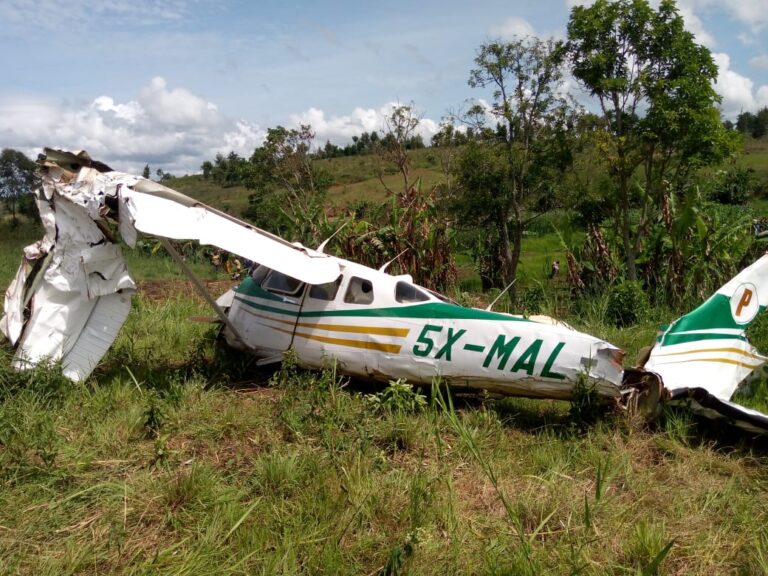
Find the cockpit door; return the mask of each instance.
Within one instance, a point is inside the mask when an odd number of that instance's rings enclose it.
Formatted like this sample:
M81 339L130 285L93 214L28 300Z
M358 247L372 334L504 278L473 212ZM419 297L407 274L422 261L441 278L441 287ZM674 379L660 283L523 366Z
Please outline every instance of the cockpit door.
M268 357L284 352L291 347L300 311L305 288L305 284L280 272L259 266L235 290L235 294L229 314L229 318L244 340L245 346L259 356ZM238 345L232 339L228 334L228 340L231 344Z

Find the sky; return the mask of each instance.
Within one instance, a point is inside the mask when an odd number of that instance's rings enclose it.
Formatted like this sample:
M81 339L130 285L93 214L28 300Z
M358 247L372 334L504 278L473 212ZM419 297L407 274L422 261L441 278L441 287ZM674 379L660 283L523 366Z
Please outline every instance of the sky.
M396 103L412 105L422 119L419 129L427 141L445 117L466 107L469 99L490 99L490 95L466 84L479 46L491 40L524 35L564 38L571 8L583 0L429 0L415 1L205 0L0 0L0 148L18 148L33 157L45 146L81 150L121 171L140 172L145 164L176 174L199 172L201 162L233 150L246 157L262 143L268 127L311 124L319 143L347 144L355 134L384 129L384 117ZM734 120L741 111L755 111L768 104L768 0L678 0L687 28L711 51L720 71L715 87L722 98L722 117ZM589 107L588 95L576 92L576 97Z

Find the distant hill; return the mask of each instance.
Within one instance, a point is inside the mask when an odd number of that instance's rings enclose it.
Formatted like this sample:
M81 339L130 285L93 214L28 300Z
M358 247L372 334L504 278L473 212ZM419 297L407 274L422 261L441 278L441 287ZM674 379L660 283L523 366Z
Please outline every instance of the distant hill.
M329 172L334 183L329 190L329 201L336 206L345 206L360 200L383 201L386 197L386 191L377 177L376 158L371 155L363 155L319 160L318 165ZM211 180L206 180L200 174L167 179L164 184L180 192L233 215L239 217L248 205L248 197L253 191L241 186L223 187ZM436 150L428 148L410 151L413 177L422 177L422 186L431 187L445 181ZM392 190L402 189L402 178L394 169L390 168L385 171L384 181Z
M346 206L362 199L375 202L386 200L386 192L377 176L377 158L372 155L362 155L319 160L318 165L330 173L334 183L329 190L329 201L335 206ZM235 216L241 216L243 211L248 205L248 196L253 192L241 186L224 188L211 180L205 180L200 174L168 179L165 184L181 192ZM424 148L410 151L413 177L422 177L422 186L431 187L446 181L440 165L439 151L432 148ZM768 138L757 139L745 138L744 151L737 161L738 165L753 169L756 180L763 183L763 190L768 190ZM402 188L402 178L391 166L385 170L385 183L393 190Z

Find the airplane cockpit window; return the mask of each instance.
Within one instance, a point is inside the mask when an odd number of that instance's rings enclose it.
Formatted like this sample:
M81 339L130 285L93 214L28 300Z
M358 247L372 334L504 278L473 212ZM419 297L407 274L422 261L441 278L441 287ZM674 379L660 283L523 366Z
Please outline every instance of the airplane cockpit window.
M372 283L368 280L356 277L352 277L349 282L348 288L344 297L344 302L356 304L369 304L373 302L373 288Z
M304 284L299 280L286 275L274 270L272 270L262 285L263 288L273 292L289 295L295 295L302 289Z
M335 281L318 285L311 285L309 293L310 298L327 301L331 301L335 299L337 293L342 279L341 274Z
M440 293L427 289L427 290L431 295L440 300L443 302L454 305L459 306L460 306L456 301Z
M261 285L261 284L268 273L269 273L270 269L265 266L259 264L255 264L250 273L253 280L256 285Z
M396 284L395 295L396 301L402 303L410 303L427 301L430 299L428 295L413 285L407 282L400 281Z

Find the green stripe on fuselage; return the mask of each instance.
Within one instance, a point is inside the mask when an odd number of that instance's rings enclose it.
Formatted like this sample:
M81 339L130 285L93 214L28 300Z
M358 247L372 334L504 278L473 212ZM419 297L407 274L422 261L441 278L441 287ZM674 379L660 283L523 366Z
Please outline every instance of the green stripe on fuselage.
M732 340L747 341L746 337L742 335L715 333L698 333L696 334L669 334L664 337L663 346L667 346L708 340Z
M737 324L732 315L730 298L722 294L715 294L702 305L682 317L672 325L668 333L674 333L710 329L735 329L744 330L750 324ZM765 306L760 306L758 314L764 310Z
M249 296L256 297L279 302L283 302L283 299L279 296L263 289L255 283L251 277L248 277L235 288L235 292Z

